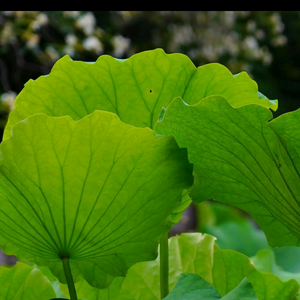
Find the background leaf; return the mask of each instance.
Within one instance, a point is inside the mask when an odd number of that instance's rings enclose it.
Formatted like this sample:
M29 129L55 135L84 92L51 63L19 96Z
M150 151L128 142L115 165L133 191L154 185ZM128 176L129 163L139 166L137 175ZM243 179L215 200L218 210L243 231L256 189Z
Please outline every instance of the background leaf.
M25 300L48 299L55 298L56 295L51 284L47 278L43 274L39 269L29 266L21 262L17 262L15 266L8 267L2 266L0 268L0 283L1 287L0 300Z
M82 275L92 286L105 287L117 276L124 276L131 265L139 261L155 259L157 252L157 247L160 235L170 229L169 215L181 200L182 190L192 184L191 166L187 161L186 150L180 149L172 137L157 137L150 128L137 128L121 122L115 114L101 111L97 111L77 122L68 117L54 118L39 113L14 126L12 137L1 143L0 197L1 201L0 216L1 222L0 237L1 247L7 253L14 253L20 260L33 260L39 265L48 265L53 273L61 282L65 282L61 260L62 256L69 256L73 275L77 281Z
M215 288L204 280L199 276L195 274L184 273L180 275L177 283L172 291L168 296L163 299L166 300L215 300L220 299L220 295Z
M169 288L171 292L182 273L191 273L199 276L218 291L218 294L227 300L241 298L231 298L232 296L239 297L244 294L248 294L249 299L267 300L279 300L293 299L299 289L299 285L296 280L292 279L285 282L281 281L275 274L266 273L256 269L251 260L243 254L237 252L232 250L222 250L215 244L215 238L207 234L193 233L185 233L178 236L171 237L169 240ZM159 279L159 256L157 259L153 261L137 263L130 268L119 290L119 296L116 300L160 300ZM101 300L97 296L96 289L83 282L81 284L80 297L85 298L89 295L93 295L87 300ZM268 282L272 282L272 286L264 285ZM286 291L282 295L282 290L286 287ZM257 290L257 298L254 297ZM217 295L214 291L212 295ZM76 283L79 287L80 282Z

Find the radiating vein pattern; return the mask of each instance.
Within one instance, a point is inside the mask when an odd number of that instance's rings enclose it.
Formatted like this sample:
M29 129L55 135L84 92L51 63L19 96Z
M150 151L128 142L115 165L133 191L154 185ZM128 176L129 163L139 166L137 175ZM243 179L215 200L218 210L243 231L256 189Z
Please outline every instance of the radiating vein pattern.
M143 258L154 259L160 235L170 228L169 215L180 202L183 190L192 184L192 168L187 159L186 149L179 149L173 137L157 137L150 128L138 128L124 123L112 112L97 111L75 122L69 116L56 118L40 114L34 115L14 126L12 136L1 144L0 187L0 244L9 252L12 247L18 248L19 259L37 258L59 263L60 257L67 255L73 264L90 260L91 268L98 268L112 276L115 269L117 275L123 274L129 266Z
M246 105L239 108L234 108L221 96L210 96L193 105L185 105L181 99L175 99L166 110L163 120L156 125L155 132L162 134L172 134L180 146L187 148L190 162L194 164L195 181L190 194L193 200L198 201L213 199L239 207L251 214L265 232L271 246L299 245L300 233L300 204L299 154L300 145L299 141L295 141L295 137L300 136L299 119L293 120L292 116L286 115L271 121L272 115L268 109L258 105ZM295 112L293 116L298 116L300 112Z

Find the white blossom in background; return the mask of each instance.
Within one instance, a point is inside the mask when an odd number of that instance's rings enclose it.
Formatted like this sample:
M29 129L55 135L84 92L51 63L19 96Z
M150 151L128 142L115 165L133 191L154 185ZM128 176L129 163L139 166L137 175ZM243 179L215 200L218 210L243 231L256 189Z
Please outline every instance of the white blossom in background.
M80 11L64 11L63 14L65 17L76 18L80 15Z
M3 93L0 98L2 103L8 106L10 111L15 108L14 103L15 99L17 95L17 93L13 91L8 91L10 92Z
M92 12L88 12L82 16L79 17L76 21L76 26L81 29L82 29L84 33L88 36L92 35L94 32L95 27L96 23L96 20Z
M32 28L33 30L37 30L41 28L39 27L46 25L48 22L48 16L44 13L39 13L37 16L36 20L32 23Z
M0 43L9 43L13 42L15 38L13 30L13 24L10 22L6 22L4 25L4 26L0 32Z
M31 34L27 41L26 42L26 47L30 49L33 49L37 47L39 43L40 39L40 36L36 34Z
M284 25L279 14L278 13L274 13L271 17L271 21L275 26L275 32L277 33L281 33L284 29Z
M97 54L99 55L100 54L103 52L103 46L99 39L97 37L93 36L90 36L84 39L82 44L84 49L88 51L93 51Z
M120 35L117 35L113 37L112 42L114 48L113 55L115 57L120 57L127 51L129 47L131 42L129 38L126 38Z
M272 39L271 42L273 46L284 46L287 42L287 37L283 35L278 35L278 36Z
M256 51L259 47L259 46L256 39L252 36L248 36L244 39L243 46L246 50L252 51Z
M63 47L62 52L64 54L66 54L70 56L71 57L75 56L75 49L74 47L70 45L67 45Z
M47 54L49 58L50 56L50 59L54 62L59 59L60 56L59 55L57 51L54 47L51 46L47 46L45 49L46 56Z
M66 44L69 45L74 46L78 41L77 37L74 35L76 34L70 33L66 35L65 40Z

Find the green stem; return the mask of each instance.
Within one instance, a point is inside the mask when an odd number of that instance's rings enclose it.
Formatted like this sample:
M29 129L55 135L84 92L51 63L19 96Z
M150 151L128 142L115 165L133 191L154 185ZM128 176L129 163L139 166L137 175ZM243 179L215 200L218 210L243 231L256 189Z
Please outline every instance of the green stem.
M161 236L160 243L160 289L161 299L165 298L169 293L169 263L168 242L168 232Z
M74 281L72 275L68 257L64 257L62 260L64 271L68 287L70 298L70 300L78 300L75 288Z

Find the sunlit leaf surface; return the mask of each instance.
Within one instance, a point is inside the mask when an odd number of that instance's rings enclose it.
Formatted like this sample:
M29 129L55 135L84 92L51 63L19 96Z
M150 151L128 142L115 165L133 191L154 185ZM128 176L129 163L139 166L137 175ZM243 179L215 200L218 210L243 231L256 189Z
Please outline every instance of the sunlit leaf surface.
M138 128L121 122L115 114L101 111L96 112L76 122L69 117L54 118L39 113L14 126L12 136L0 145L0 173L0 239L1 247L8 254L13 253L20 259L32 259L39 265L48 265L61 282L65 281L60 258L69 257L72 271L76 280L82 275L92 286L105 287L117 276L124 276L131 265L137 262L156 258L159 236L170 229L171 225L169 215L180 202L183 190L192 184L192 167L187 161L186 150L179 148L172 137L157 137L150 128Z
M188 103L196 103L204 97L217 94L225 96L229 102L238 107L250 103L258 103L276 110L278 103L258 96L258 86L245 72L233 76L227 68L217 63L209 64L196 68L190 59L182 54L166 54L162 49L140 52L123 61L118 60L108 55L102 55L96 62L90 63L79 61L73 61L69 56L65 56L56 62L49 75L40 77L36 80L31 80L26 83L25 87L17 97L15 103L15 109L11 112L4 134L4 139L8 138L13 125L31 115L37 113L44 113L51 116L61 116L68 115L77 120L96 110L106 110L117 114L122 121L135 126L152 128L159 117L162 107L166 107L173 99L180 96Z
M48 299L55 298L56 296L53 288L51 284L47 278L43 274L39 269L31 267L21 262L17 262L15 266L8 267L2 266L0 268L0 300L25 300Z

